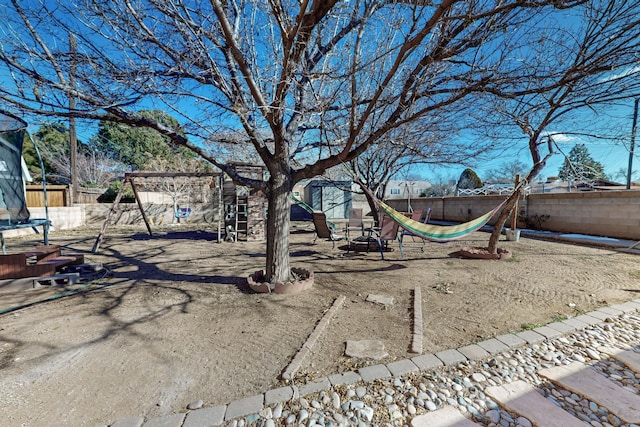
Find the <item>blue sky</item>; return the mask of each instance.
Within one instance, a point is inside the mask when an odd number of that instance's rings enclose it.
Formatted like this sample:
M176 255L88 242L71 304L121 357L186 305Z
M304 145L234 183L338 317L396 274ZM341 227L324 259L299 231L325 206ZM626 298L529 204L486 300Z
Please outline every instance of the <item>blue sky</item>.
M613 176L621 169L627 170L629 158L629 149L618 144L592 143L586 145L592 158L604 165L606 173L618 182L627 182L622 178ZM521 149L516 148L502 153L493 160L481 161L469 166L484 180L488 172L494 169L498 169L505 163L511 163L514 158L519 160L527 166L531 165L531 158L524 144ZM436 182L443 178L457 179L466 166L460 165L459 166L433 167L420 173L425 179ZM550 176L556 176L564 161L563 154L556 153L549 161L537 180L544 180ZM637 138L633 161L634 181L640 180L640 149L637 145ZM567 155L575 143L565 143L560 146Z
M596 140L563 134L559 129L550 129L558 146L566 156L576 144L585 144L592 158L602 164L607 175L615 181L626 184L626 175L629 161L633 118L634 100L628 100L606 112L591 114L587 110L578 121L568 125L571 130L603 135L616 134L624 139L605 138ZM484 180L487 176L489 171L498 169L506 163L513 163L515 158L527 166L532 166L532 160L524 137L520 142L510 142L510 148L490 153L488 159L478 160L469 166ZM451 179L457 179L466 166L456 166L424 168L419 174L424 178L433 182L440 182L442 178ZM547 165L538 177L537 181L544 180L550 176L557 176L565 158L562 153L558 152L547 161ZM636 129L636 134L632 168L632 181L640 181L640 129ZM546 147L540 151L543 157L546 153ZM624 176L618 176L621 168L624 172ZM468 142L473 145L473 138Z
M608 142L589 142L574 138L559 142L560 147L567 155L576 143L585 143L593 159L605 165L605 172L617 181L623 183L625 179L613 176L621 169L627 170L629 158L629 148L628 144ZM510 163L516 158L529 167L531 163L531 158L525 141L519 144L515 144L511 149L494 153L492 160L480 160L469 166L478 173L481 179L485 179L489 171L500 168L504 163ZM457 179L462 172L467 166L462 165L448 166L423 168L416 173L425 179L436 183L440 178ZM547 163L547 165L537 180L543 180L550 176L556 176L564 161L563 155L557 152ZM96 129L95 124L90 126L80 123L78 127L78 137L80 141L87 142L95 135ZM640 181L640 142L636 136L636 147L633 161L634 181ZM630 134L632 125L632 110L628 116L627 126ZM32 133L38 129L39 125L31 124L29 129Z
M610 175L616 175L620 169L627 169L629 153L628 148L620 144L601 142L597 143L575 140L562 143L562 148L565 153L569 152L575 143L585 142L592 157L597 161L601 162L605 167L605 172ZM532 161L523 141L522 144L516 144L511 150L494 153L491 160L478 161L470 166L484 179L488 171L499 168L503 164L517 159L526 165L530 165ZM435 176L450 177L457 178L466 166L461 166L433 168L423 171L424 178L435 181ZM560 153L552 157L538 179L543 179L547 177L556 175L564 159ZM95 126L85 127L79 124L79 140L86 142L95 134ZM625 117L619 127L631 129L632 104L621 116ZM634 163L635 169L640 170L640 159L637 154ZM0 74L0 81L5 80L7 76ZM470 140L468 144L474 144L474 140ZM168 114L175 115L170 110ZM640 179L639 173L636 179Z

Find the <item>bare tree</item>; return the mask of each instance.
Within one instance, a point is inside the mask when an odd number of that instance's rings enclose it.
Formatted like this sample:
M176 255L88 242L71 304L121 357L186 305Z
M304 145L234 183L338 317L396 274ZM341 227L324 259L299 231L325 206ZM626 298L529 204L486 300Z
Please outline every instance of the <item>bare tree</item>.
M499 167L489 170L484 181L489 184L513 184L517 175L524 176L527 171L527 165L519 160L515 160L503 162Z
M628 173L629 173L627 168L619 168L617 171L612 174L612 179L622 181L626 181L628 177ZM633 180L637 180L640 175L640 171L635 170L631 174L631 179Z
M558 151L555 138L568 135L615 141L619 138L619 129L607 135L607 126L602 123L607 121L609 109L617 109L621 102L640 95L640 10L637 2L627 1L588 2L576 11L575 22L563 28L552 25L541 28L536 44L528 44L528 53L519 58L520 62L537 65L531 68L531 74L518 81L509 89L507 85L488 91L497 97L492 100L493 122L486 120L487 126L502 132L503 137L509 134L514 135L514 127L524 136L533 164L521 183L507 201L495 224L488 246L490 252L495 254L500 233L526 183L533 181L543 169L548 159Z
M53 182L67 184L71 182L69 134L68 128L63 123L45 123L36 132L34 136L38 142L45 166L47 179ZM87 144L81 144L76 163L76 174L78 185L87 188L105 188L125 169L125 165L110 158Z
M373 1L263 1L241 0L111 1L79 0L75 2L34 0L29 2L8 1L2 7L5 29L0 41L0 61L4 75L13 77L15 83L0 87L0 99L14 109L33 114L113 121L156 129L177 144L188 147L227 173L238 183L264 191L268 198L266 277L274 282L289 279L289 197L295 182L321 174L330 167L353 161L375 144L391 140L394 131L468 99L475 94L508 92L508 86L522 81L543 66L555 67L565 57L561 52L564 41L555 39L558 56L549 64L519 62L512 57L518 53L510 42L516 35L537 44L538 27L558 14L557 27L571 8L587 0L509 0L498 2L474 2L447 0L438 3ZM245 178L186 135L205 142L221 132L241 134L239 149L255 152L270 173L267 181ZM136 109L151 103L179 118L180 130L153 119L136 114ZM77 45L72 56L67 45L68 35L74 33ZM77 105L70 111L65 99L73 95ZM69 80L70 62L75 66L74 81ZM521 90L536 92L531 85Z
M77 154L76 174L78 184L84 188L107 188L125 169L125 165L117 162L102 153L91 150L85 150ZM60 147L43 145L41 151L43 157L52 168L52 173L57 177L56 181L67 184L71 182L69 163L69 154L68 150L60 150Z
M349 163L348 167L352 176L355 177L360 186L365 186L370 192L363 191L375 220L378 221L376 201L372 198L370 194L384 194L389 181L395 176L419 166L460 164L476 157L490 148L492 144L488 142L472 145L458 138L463 126L469 124L464 118L464 111L458 109L455 113L446 111L444 107L438 113L390 131L386 136L370 146L365 152ZM455 120L462 115L462 119Z

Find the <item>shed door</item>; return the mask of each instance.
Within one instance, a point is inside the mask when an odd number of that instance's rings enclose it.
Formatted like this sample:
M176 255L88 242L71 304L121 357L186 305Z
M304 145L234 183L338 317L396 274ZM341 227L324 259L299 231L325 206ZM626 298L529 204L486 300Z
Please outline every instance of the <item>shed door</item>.
M344 205L345 203L344 190L336 187L327 186L322 188L322 211L326 213L327 218L344 218Z

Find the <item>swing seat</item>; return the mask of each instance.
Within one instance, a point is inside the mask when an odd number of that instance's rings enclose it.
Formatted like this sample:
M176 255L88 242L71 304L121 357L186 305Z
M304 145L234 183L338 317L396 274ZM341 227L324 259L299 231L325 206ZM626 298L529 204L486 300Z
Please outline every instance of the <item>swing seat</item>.
M191 213L191 208L178 208L176 212L175 213L175 217L181 219L188 218Z

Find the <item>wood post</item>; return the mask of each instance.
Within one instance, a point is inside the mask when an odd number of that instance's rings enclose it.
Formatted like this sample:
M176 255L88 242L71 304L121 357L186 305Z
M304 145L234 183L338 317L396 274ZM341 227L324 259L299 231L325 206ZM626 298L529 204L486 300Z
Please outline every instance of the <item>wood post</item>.
M514 233L517 227L518 205L518 200L516 200L512 210L511 222L511 226L510 228ZM514 191L518 188L520 181L520 176L518 173L515 178Z
M141 213L147 229L150 236L153 236L147 216L141 201L138 194L137 189L135 186L133 178L130 178L129 181L131 185L134 195L136 201ZM124 183L123 186L124 188Z
M92 253L97 253L100 245L103 239L110 221L113 214L117 209L120 201L124 192L128 179L125 174L125 179L117 195L111 208L107 214L105 221L92 249Z

